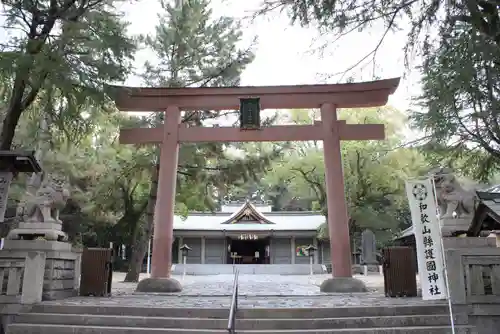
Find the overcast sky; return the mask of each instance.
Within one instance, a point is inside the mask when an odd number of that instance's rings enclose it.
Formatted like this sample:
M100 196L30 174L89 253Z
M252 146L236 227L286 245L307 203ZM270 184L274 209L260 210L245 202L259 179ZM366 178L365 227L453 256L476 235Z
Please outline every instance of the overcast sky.
M383 32L382 27L376 27L367 32L352 34L335 43L331 43L322 55L315 51L321 45L334 38L330 35L320 40L318 32L315 28L302 28L298 26L291 26L285 14L274 13L270 18L261 18L253 21L245 18L260 4L261 0L212 0L214 15L225 15L240 18L244 26L244 43L249 43L254 37L258 38L255 61L244 71L242 78L242 85L274 85L295 84L338 83L339 77L332 78L331 75L345 70L350 67L374 48ZM382 78L400 77L405 74L403 49L406 38L405 32L389 35L377 53L377 68L375 74ZM128 20L131 24L130 30L131 34L145 34L152 33L157 22L157 14L160 10L159 0L142 0L123 7ZM418 84L419 74L415 71L407 71L397 91L390 99L389 103L401 110L407 110L412 96L419 94ZM355 75L356 80L373 80L373 67L369 65L359 69ZM145 60L155 56L151 52L143 51L137 55L136 64L139 70ZM137 78L131 77L126 84L139 86L142 82Z

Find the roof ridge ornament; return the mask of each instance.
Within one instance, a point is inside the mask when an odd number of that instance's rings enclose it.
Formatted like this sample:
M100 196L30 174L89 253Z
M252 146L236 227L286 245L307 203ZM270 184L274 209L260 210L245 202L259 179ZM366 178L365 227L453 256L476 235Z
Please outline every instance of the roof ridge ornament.
M248 200L225 221L220 224L236 224L243 220L244 216L245 217L253 218L253 220L244 220L243 223L260 224L275 224L261 213L257 209L251 202L252 201Z

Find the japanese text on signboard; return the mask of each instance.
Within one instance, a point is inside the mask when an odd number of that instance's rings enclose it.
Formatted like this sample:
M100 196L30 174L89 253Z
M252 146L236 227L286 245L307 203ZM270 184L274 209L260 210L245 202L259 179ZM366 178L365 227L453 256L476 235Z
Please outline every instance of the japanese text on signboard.
M421 280L424 299L439 299L446 298L444 272L439 224L436 213L436 207L432 190L432 184L429 179L422 181L413 181L407 183L408 196L412 213L412 219L415 238L417 245L417 256Z

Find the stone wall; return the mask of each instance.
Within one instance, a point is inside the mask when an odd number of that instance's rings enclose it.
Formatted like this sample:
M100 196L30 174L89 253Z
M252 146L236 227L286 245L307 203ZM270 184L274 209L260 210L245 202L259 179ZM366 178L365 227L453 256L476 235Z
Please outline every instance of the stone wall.
M444 238L444 243L447 265L451 301L455 310L466 309L469 316L469 324L474 325L478 334L489 334L496 333L500 327L500 248L496 248L496 240L492 238Z
M40 240L5 240L4 249L0 251L0 260L15 263L11 261L22 261L28 252L33 251L41 252L45 254L45 265L42 300L51 300L65 298L78 295L80 275L81 252L73 249L71 244L63 242Z

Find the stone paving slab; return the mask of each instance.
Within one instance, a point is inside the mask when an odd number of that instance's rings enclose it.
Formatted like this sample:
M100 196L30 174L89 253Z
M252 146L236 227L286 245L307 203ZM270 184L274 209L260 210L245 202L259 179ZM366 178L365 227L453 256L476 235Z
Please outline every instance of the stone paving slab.
M330 275L315 275L311 276L299 275L239 275L239 294L243 296L303 296L326 295L319 291L320 284L325 280L331 277ZM182 277L173 276L180 281L183 287L183 291L176 295L185 296L228 296L232 294L233 279L233 275L212 275L208 276L186 276L182 281ZM137 283L123 283L124 273L114 273L113 282L113 295L133 294ZM383 277L380 275L375 275L363 276L355 276L364 281L370 292L377 292L383 295ZM141 279L146 278L148 275L141 275Z
M276 275L240 275L239 280L239 296L238 303L240 308L298 308L327 307L370 306L416 305L427 305L431 303L441 304L443 302L434 302L424 301L420 298L386 298L383 294L383 279L382 275L358 276L356 277L363 280L369 289L368 293L336 294L327 294L319 292L319 285L331 275L300 276ZM113 282L113 295L109 297L78 297L57 301L42 302L43 304L54 305L69 305L110 306L193 308L228 308L230 305L233 282L233 275L191 276L186 276L183 282L181 277L174 277L183 283L183 292L174 294L134 294L137 283L123 283L125 273L114 273ZM148 275L141 275L141 279L146 278Z
M349 294L317 296L257 296L247 297L241 296L238 300L238 307L243 308L331 308L357 306L377 306L418 305L443 304L443 302L424 301L420 298L386 298L378 294ZM229 308L230 304L230 297L212 297L210 296L201 298L194 296L122 295L105 298L79 297L56 301L47 301L42 304L70 306L74 305L108 307L121 306L163 308Z

